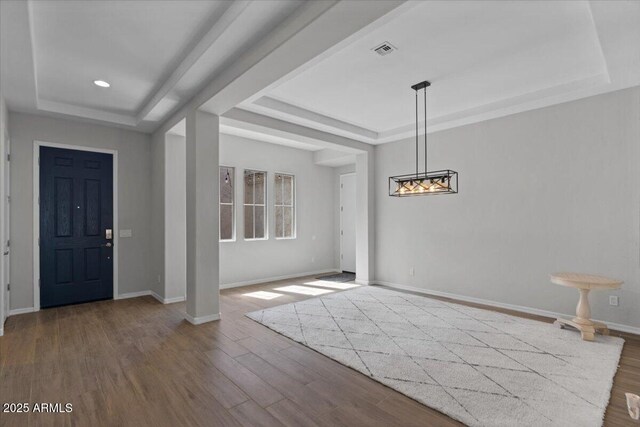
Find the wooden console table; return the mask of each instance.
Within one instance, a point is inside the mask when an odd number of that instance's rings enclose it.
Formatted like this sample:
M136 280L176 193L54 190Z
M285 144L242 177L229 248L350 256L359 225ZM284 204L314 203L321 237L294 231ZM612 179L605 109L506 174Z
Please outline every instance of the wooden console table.
M610 290L620 288L624 282L604 277L577 273L555 273L551 275L551 282L555 284L579 289L580 295L576 311L576 317L570 320L559 318L553 324L563 329L567 325L578 329L581 333L582 340L594 341L596 331L608 336L609 331L606 325L602 323L595 322L590 319L591 313L588 297L590 290Z

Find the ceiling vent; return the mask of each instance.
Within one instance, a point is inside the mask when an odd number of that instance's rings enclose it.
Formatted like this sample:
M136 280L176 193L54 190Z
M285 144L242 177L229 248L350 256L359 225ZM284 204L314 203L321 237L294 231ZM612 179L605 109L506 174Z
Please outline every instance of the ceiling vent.
M390 43L389 42L385 42L381 44L372 49L375 52L381 56L384 56L389 54L397 50L397 48Z

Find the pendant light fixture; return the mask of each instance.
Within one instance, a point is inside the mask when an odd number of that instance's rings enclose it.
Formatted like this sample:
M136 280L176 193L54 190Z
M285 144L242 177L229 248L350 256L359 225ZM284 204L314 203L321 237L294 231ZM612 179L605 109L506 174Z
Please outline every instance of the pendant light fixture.
M427 166L427 121L426 88L431 85L429 81L423 81L410 87L415 91L416 121L416 132L415 136L416 152L416 169L415 173L389 177L389 195L399 197L422 195L451 194L458 192L458 173L449 169L433 171L428 171ZM419 151L418 92L423 89L424 107L424 172L419 172Z

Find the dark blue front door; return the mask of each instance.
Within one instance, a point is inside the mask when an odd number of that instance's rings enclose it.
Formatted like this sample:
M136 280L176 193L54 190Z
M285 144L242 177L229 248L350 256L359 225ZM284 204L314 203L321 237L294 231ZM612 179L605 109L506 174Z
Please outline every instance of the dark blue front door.
M41 308L113 298L113 240L107 238L107 230L113 230L113 160L110 154L46 147L40 147L40 290Z

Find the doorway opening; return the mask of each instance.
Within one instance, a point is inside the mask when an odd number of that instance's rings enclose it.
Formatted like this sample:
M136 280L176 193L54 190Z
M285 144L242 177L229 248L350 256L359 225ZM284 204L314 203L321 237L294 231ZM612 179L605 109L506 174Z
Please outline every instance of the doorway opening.
M356 173L340 174L340 268L342 272L355 274L356 270Z

